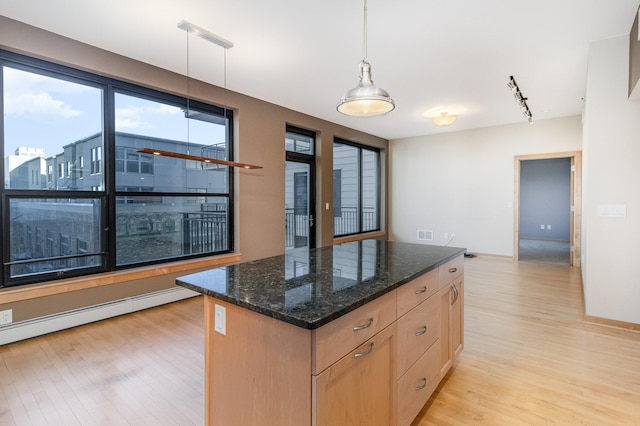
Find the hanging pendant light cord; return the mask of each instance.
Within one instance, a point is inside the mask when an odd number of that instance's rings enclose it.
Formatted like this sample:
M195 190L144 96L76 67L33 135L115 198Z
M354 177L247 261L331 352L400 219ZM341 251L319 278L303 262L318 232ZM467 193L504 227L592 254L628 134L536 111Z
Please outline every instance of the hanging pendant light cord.
M229 133L227 123L227 50L228 49L224 48L223 65L223 78L224 92L223 96L224 100L224 109L223 113L224 113L225 137L225 147L227 152L225 155L225 159L228 155L229 149L228 145L229 143L228 137Z
M190 86L190 66L189 39L190 33L188 30L186 33L186 43L187 47L186 52L186 93L187 109L186 113L187 123L187 154L190 154L190 147L189 143L190 139Z
M364 0L364 60L367 61L367 0Z

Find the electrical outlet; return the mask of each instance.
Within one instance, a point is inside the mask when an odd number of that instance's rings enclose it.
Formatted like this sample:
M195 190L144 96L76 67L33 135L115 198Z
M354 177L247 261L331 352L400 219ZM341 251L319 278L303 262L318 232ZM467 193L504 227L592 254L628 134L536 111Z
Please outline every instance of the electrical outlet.
M551 225L547 225L547 228L545 229L550 230L551 229Z
M13 322L12 315L12 310L10 309L8 310L0 311L0 326L3 325L10 324Z
M444 239L447 240L448 240L449 236L449 235L448 233L444 233Z
M222 335L226 335L226 307L216 304L215 305L214 330Z
M543 224L541 224L540 227L540 229L545 229L545 225Z

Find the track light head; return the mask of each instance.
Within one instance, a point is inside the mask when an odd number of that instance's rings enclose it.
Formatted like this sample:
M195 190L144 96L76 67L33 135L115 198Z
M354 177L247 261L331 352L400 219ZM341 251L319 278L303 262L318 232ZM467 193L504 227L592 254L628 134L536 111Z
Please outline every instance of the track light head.
M524 97L519 88L513 76L510 76L507 86L513 93L514 98L520 107L524 116L527 118L530 124L533 123L532 118L532 114L526 102L529 98Z

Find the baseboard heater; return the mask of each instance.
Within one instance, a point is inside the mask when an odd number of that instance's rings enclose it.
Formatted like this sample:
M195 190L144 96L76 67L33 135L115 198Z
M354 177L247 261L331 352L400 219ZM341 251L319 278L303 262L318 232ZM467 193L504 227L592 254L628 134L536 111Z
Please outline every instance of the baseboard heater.
M200 295L200 294L182 287L174 287L168 289L106 303L64 312L6 325L0 327L0 346L11 343L74 327L109 318L173 302Z

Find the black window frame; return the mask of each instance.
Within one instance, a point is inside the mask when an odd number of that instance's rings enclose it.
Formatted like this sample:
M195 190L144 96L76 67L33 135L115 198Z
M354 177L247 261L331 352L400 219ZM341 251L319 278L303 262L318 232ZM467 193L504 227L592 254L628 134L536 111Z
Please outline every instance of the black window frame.
M358 180L357 184L358 196L358 204L357 208L358 212L358 230L355 232L340 234L336 234L335 218L337 217L335 209L336 207L334 201L334 218L333 222L334 230L334 238L339 238L368 233L381 231L381 205L382 189L381 185L382 179L382 174L381 149L338 137L334 137L333 145L338 144L349 146L358 149ZM377 186L375 219L378 226L374 229L363 230L363 226L364 222L363 218L364 214L363 207L363 150L377 153L377 176L376 185ZM333 193L335 193L335 181L334 186ZM332 172L335 175L336 168ZM342 204L342 199L339 203Z
M3 237L0 246L1 271L0 278L0 288L47 282L54 280L114 271L234 252L234 175L232 166L227 169L227 192L206 195L227 198L227 228L226 233L227 249L219 251L190 254L169 258L157 259L122 265L116 265L116 247L115 218L116 200L119 195L127 195L117 191L115 175L115 93L122 93L177 105L219 116L227 122L227 150L229 160L233 161L233 111L228 109L123 81L0 49L0 150L3 160L6 156L4 141L4 117L3 74L2 70L4 66L101 89L103 94L102 101L102 133L103 143L100 154L102 162L100 171L94 170L93 158L88 158L91 173L95 172L104 174L103 188L96 187L84 190L10 189L3 184L0 190L0 219L5 230L10 228L10 200L15 199L54 199L58 198L81 199L100 199L100 208L101 250L96 254L103 258L99 266L36 274L25 277L11 277L10 240L10 232L2 233ZM165 193L159 192L136 192L135 196L161 197ZM171 196L193 196L193 194L183 193L170 193ZM47 167L44 179L48 180L53 177ZM4 160L0 165L0 174L5 177ZM52 172L58 174L58 167L54 166Z
M314 219L309 227L308 245L309 249L316 248L317 241L316 234L318 220L316 217L316 205L317 201L316 186L316 164L317 132L310 130L290 124L286 124L285 129L285 134L295 134L307 137L311 139L310 153L286 149L285 144L285 161L291 161L309 165L309 183L310 191L308 200L309 214ZM295 142L294 147L295 150Z

